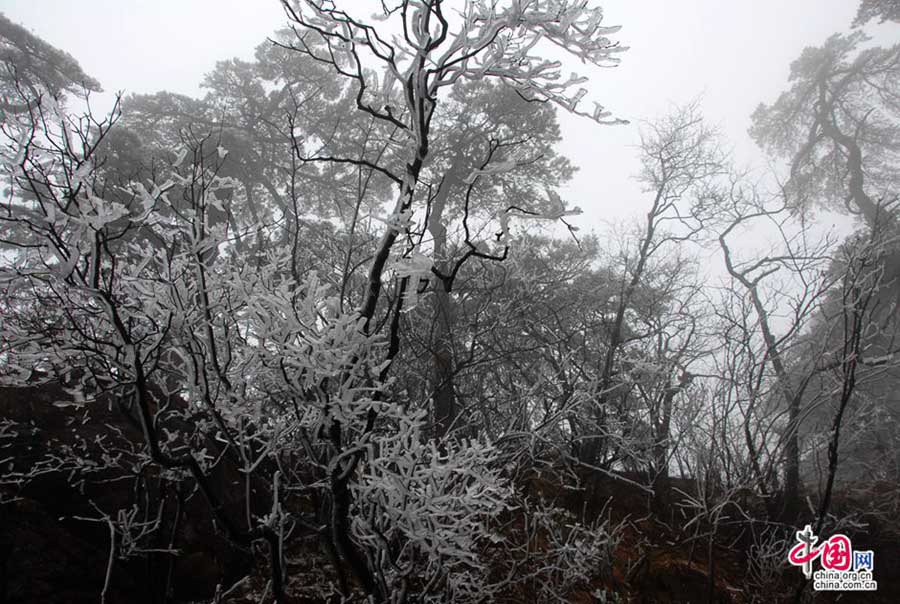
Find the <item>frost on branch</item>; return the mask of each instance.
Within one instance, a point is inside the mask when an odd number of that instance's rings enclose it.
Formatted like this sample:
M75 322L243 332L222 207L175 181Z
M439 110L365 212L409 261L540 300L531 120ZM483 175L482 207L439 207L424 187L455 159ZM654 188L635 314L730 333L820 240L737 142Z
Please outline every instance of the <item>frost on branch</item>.
M440 448L434 441L423 440L425 417L420 413L400 418L397 433L374 438L374 446L377 453L365 467L355 488L359 509L353 528L355 536L371 551L370 557L391 593L418 591L430 601L479 602L490 593L489 568L481 553L491 537L491 525L507 507L511 491L497 469L495 448L479 442L449 443ZM424 565L417 564L416 560L426 560Z
M392 263L391 267L398 278L409 278L409 284L404 291L403 306L403 310L407 312L415 308L418 303L419 289L420 282L427 279L432 276L433 261L429 258L419 252L414 251L404 257L396 260Z
M296 30L298 38L293 47L322 62L332 63L339 74L357 81L359 109L420 134L423 124L406 122L392 104L400 102L411 116L415 116L426 99L435 100L438 89L463 80L496 79L514 88L527 100L551 102L567 110L605 124L622 123L596 102L591 110L582 109L587 78L576 73L564 75L562 61L545 58L548 50L559 49L585 64L611 68L618 64L618 54L627 49L609 38L621 28L602 26L603 11L580 0L517 0L508 2L466 1L458 10L446 11L441 3L407 0L382 3L382 12L365 17L326 0L284 0L289 17L299 26ZM380 78L363 67L373 61L384 75Z

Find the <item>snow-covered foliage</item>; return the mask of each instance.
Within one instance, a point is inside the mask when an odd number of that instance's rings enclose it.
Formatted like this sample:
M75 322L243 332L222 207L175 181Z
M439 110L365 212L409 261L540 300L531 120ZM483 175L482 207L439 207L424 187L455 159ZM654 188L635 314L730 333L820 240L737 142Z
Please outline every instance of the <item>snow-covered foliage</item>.
M526 503L526 532L540 544L533 548L525 565L533 574L529 578L529 584L535 592L535 601L543 603L565 602L572 591L579 588L584 588L587 583L598 578L607 578L612 573L613 553L621 536L618 527L611 527L601 511L596 520L587 522L580 521L571 513L542 501Z
M495 449L481 442L423 442L424 416L418 414L400 419L398 433L375 438L373 445L379 452L364 468L354 489L359 510L353 528L355 535L369 549L380 579L398 602L413 592L425 601L479 602L493 590L488 562L481 556L485 546L498 537L491 532L501 513L508 511L511 491L499 473Z
M574 73L565 78L561 61L546 58L546 47L560 47L582 62L602 66L615 66L618 61L617 55L625 49L610 39L620 28L602 26L602 8L588 6L587 2L566 0L531 0L508 2L467 1L456 9L421 0L385 2L375 14L361 15L327 0L290 0L284 3L291 16L308 32L318 34L327 46L332 60L346 76L356 78L360 87L360 102L366 110L379 113L399 98L411 114L415 114L419 103L434 96L439 88L452 85L460 80L497 79L515 88L528 98L556 103L568 111L583 114L601 123L619 123L597 102L592 111L583 111L579 105L588 92L582 85L588 80ZM361 69L366 58L376 60L382 75ZM411 84L416 92L413 96L403 92L402 88ZM422 70L422 59L429 65L428 70ZM391 111L385 110L384 117L391 117ZM300 44L313 51L302 39Z

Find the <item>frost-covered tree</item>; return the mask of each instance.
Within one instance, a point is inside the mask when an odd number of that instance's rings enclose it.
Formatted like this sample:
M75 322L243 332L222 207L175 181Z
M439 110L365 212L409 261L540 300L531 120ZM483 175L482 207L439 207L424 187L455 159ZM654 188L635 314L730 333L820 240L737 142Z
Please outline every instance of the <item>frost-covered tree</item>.
M895 0L862 0L853 23L854 26L860 26L876 19L881 23L888 21L900 21L900 4Z
M751 134L762 147L789 163L789 178L786 183L790 204L797 208L809 208L819 204L860 216L871 227L886 220L894 210L897 198L898 132L897 123L900 107L896 101L900 79L900 46L863 48L868 39L862 32L845 35L834 34L819 48L807 48L791 65L790 86L772 105L760 105L754 113Z
M606 37L615 30L599 26L603 13L577 2L530 2L499 5L468 1L453 12L440 1L383 4L374 21L329 2L284 2L297 36L288 47L330 67L356 92L356 108L394 129L392 161L377 164L350 157L329 157L327 161L369 165L391 179L399 188L371 260L359 311L365 334L377 333L379 325L387 325L387 363L398 353L401 312L413 301L424 279L450 280L456 275L442 273L428 256L428 243L423 241L430 220L427 189L422 180L435 143L433 123L444 88L469 80L494 80L512 87L528 101L555 103L577 113L585 92L577 88L581 78L562 79L559 63L543 58L536 49L549 42L593 64L611 64L618 49ZM545 215L534 208L512 205L495 211L496 237L487 243L465 226L463 242L469 249L456 264L475 258L500 261L508 252L509 220L517 215ZM513 171L527 158L498 157L489 150L482 164L465 176L468 191L494 174ZM342 537L337 544L367 591L375 591L381 565L362 565L356 544ZM350 476L347 472L332 478L336 501L345 493ZM345 446L339 437L342 424L336 419L332 433L339 435L332 443L339 452ZM385 284L396 283L391 304L384 305ZM600 121L608 117L599 105L588 115ZM466 207L461 217L464 227L474 206ZM567 211L561 203L551 218L561 217ZM363 458L355 452L347 459L351 466ZM388 313L384 322L375 318L381 307Z
M100 91L100 83L85 73L75 59L65 52L50 45L21 26L14 23L0 13L0 61L2 65L0 72L0 110L5 115L27 112L28 103L33 103L38 96L45 95L56 97L69 93L75 96L83 96L92 91Z

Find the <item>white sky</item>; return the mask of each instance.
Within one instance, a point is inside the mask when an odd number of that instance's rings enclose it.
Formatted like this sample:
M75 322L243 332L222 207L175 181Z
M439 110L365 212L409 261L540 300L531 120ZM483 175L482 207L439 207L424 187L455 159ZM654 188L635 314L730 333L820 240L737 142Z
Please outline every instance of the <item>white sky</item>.
M566 196L587 212L578 222L584 230L604 230L604 224L643 212L648 201L629 177L637 172L635 149L640 121L665 113L673 106L701 97L701 108L711 123L719 125L741 162L764 163L746 133L751 112L761 102L771 102L786 87L789 64L806 46L821 44L831 33L848 30L858 3L853 0L598 0L605 10L605 24L624 26L616 38L631 49L621 55L622 64L615 69L593 70L589 99L598 100L617 116L632 120L629 126L601 127L581 118L563 117L564 151L581 169ZM277 0L0 0L0 10L50 43L72 54L89 74L100 80L105 90L147 93L164 90L196 95L203 75L212 69L216 61L232 57L251 58L254 47L286 21ZM874 31L889 44L900 38L897 26L883 26ZM354 0L353 4L367 2L376 8L375 0Z

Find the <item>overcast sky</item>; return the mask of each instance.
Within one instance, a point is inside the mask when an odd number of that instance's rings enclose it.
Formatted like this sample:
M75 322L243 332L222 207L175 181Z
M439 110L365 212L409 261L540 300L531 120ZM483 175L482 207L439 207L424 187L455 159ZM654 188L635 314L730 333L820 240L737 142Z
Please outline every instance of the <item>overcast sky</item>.
M581 169L566 196L587 212L579 223L586 231L643 211L648 201L629 177L638 170L634 159L640 121L665 113L673 106L699 98L704 115L721 129L741 161L764 163L746 133L751 112L761 102L774 100L786 86L789 65L805 46L821 44L831 33L848 30L858 4L853 0L607 0L597 3L605 9L605 24L623 26L616 38L629 48L618 68L591 71L590 98L602 102L614 115L633 121L629 126L601 127L581 118L564 117L564 151ZM0 0L0 9L11 19L25 26L50 43L72 54L89 74L100 80L105 90L148 93L164 89L185 94L199 95L199 82L218 60L232 57L251 58L254 47L286 22L278 0ZM876 28L878 38L900 39L897 26ZM351 4L366 2L376 7L374 0L354 0Z

